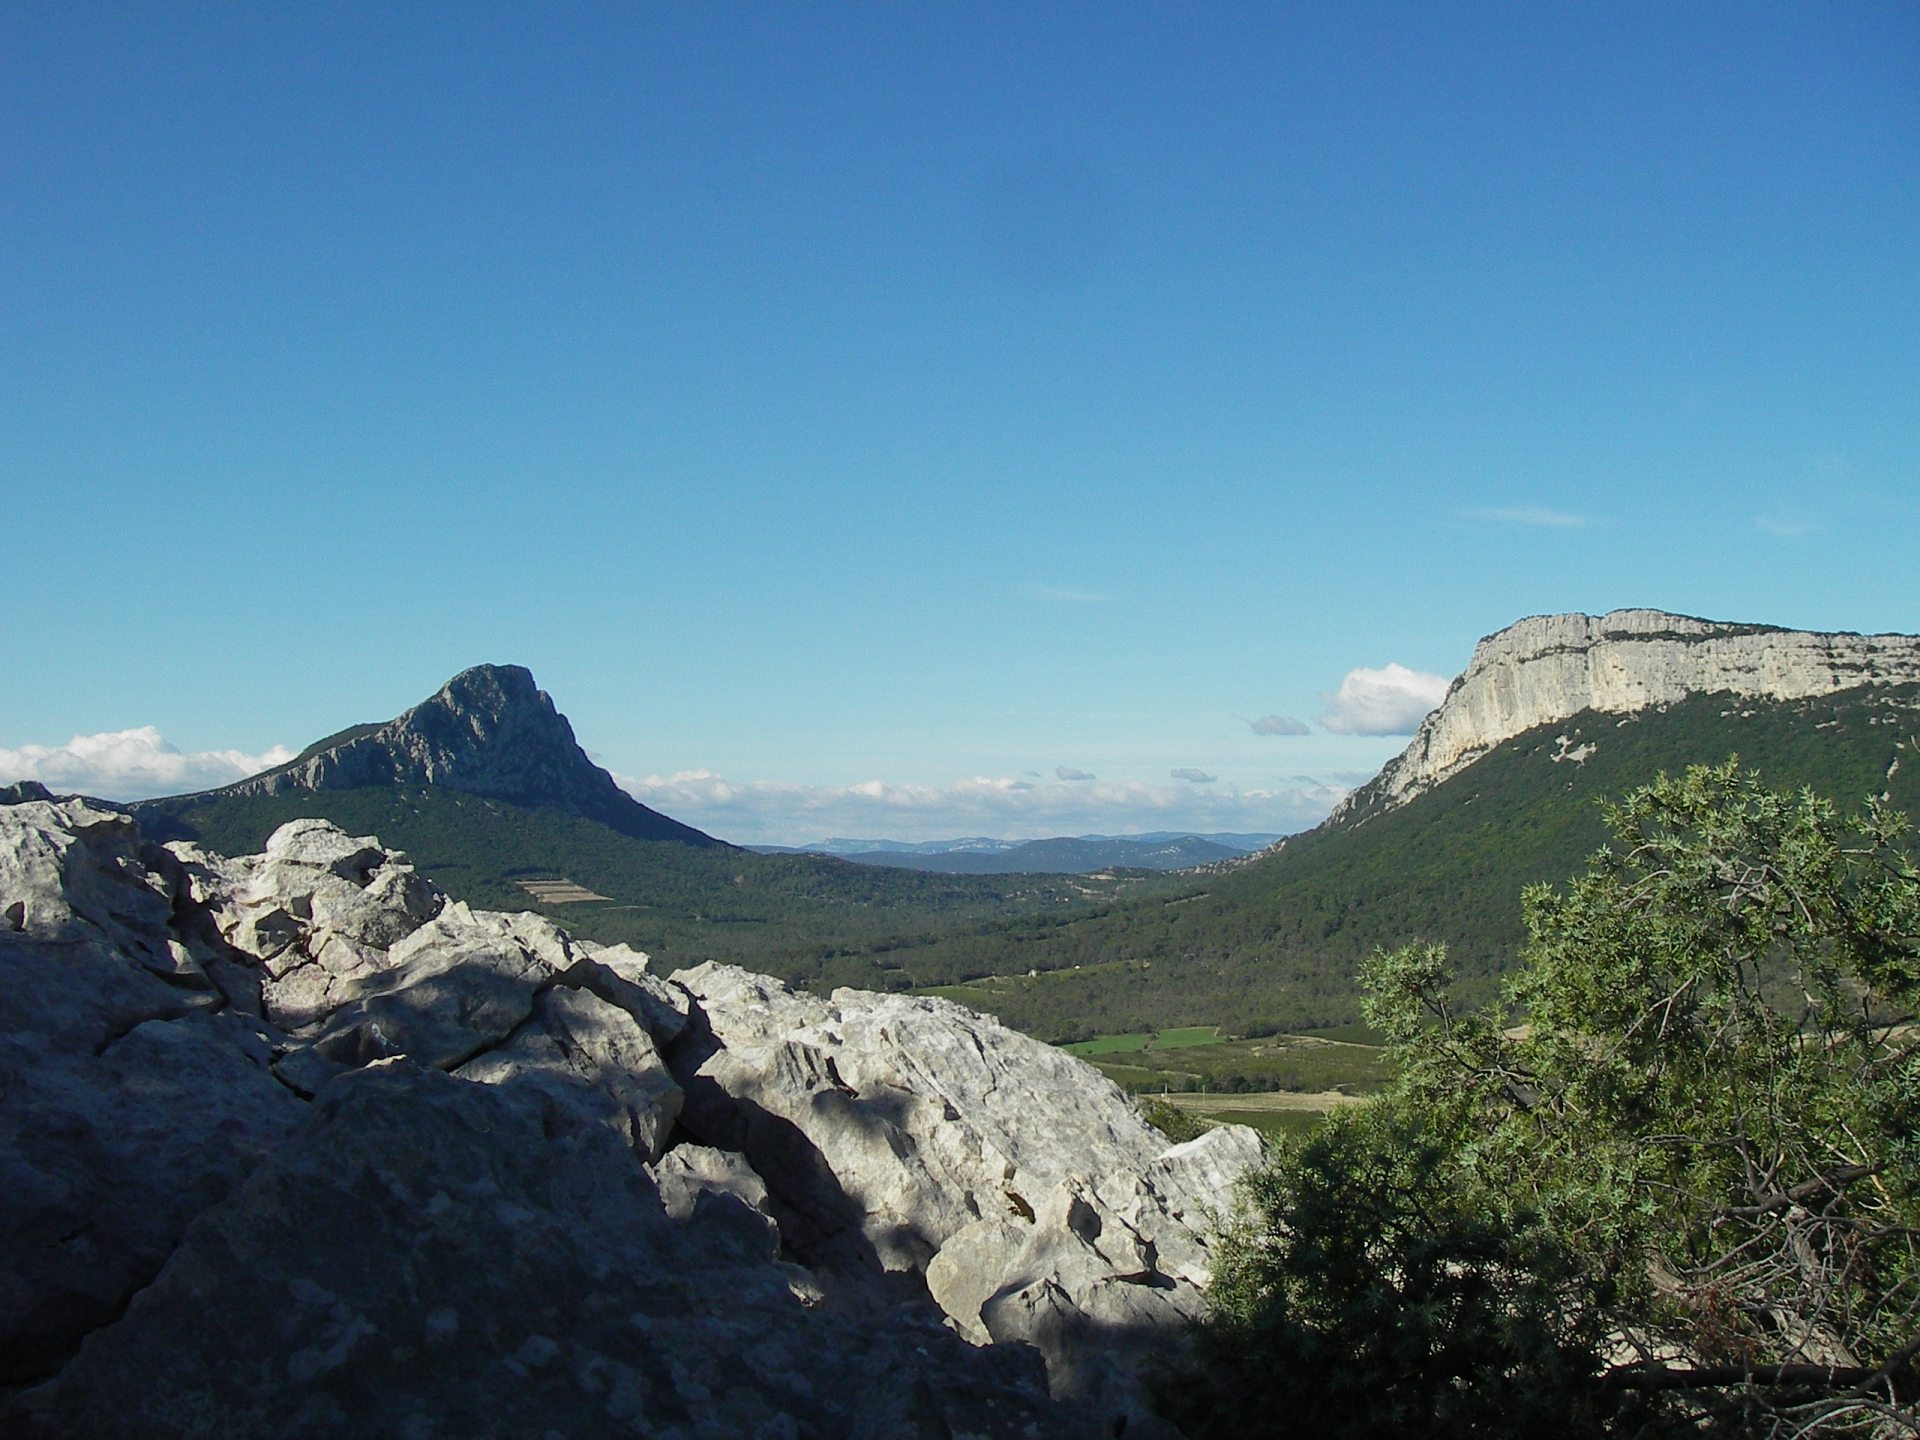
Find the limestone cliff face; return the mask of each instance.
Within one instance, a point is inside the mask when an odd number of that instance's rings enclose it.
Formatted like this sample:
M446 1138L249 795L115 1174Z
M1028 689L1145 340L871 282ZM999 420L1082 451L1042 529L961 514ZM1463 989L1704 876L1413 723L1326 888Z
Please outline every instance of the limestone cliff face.
M315 746L287 765L221 789L221 795L272 795L301 790L430 785L532 805L547 805L592 818L633 837L709 845L721 842L633 801L579 746L570 725L526 668L512 665L480 665L459 673L435 694L384 725L358 727Z
M1334 812L1334 822L1403 803L1462 770L1504 740L1588 709L1624 714L1677 702L1692 694L1723 692L1744 697L1790 700L1820 696L1863 685L1920 682L1920 636L1806 632L1707 621L1649 609L1624 609L1598 617L1576 614L1530 617L1480 641L1465 672L1455 680L1442 704L1429 715L1406 750Z

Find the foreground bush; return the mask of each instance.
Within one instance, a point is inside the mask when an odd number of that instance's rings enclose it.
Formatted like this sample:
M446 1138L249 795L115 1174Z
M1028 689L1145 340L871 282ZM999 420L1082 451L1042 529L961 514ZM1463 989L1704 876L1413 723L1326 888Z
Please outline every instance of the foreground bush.
M1377 956L1367 969L1368 1020L1390 1038L1400 1077L1371 1112L1292 1143L1247 1187L1243 1212L1226 1235L1201 1350L1211 1368L1187 1423L1200 1434L1437 1435L1627 1434L1920 1435L1920 888L1902 820L1875 811L1845 820L1818 797L1774 795L1731 764L1648 786L1609 814L1616 843L1566 888L1525 895L1529 943L1500 1013L1461 1015L1449 1001L1444 951L1422 946Z

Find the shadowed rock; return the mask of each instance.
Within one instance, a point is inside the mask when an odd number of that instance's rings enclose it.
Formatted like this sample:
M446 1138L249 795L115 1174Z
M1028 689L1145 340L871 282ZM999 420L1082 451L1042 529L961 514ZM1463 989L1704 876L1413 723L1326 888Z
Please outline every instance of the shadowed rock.
M696 1026L672 1053L688 1098L682 1124L701 1138L744 1153L765 1183L789 1250L815 1271L827 1293L850 1300L865 1290L888 1300L923 1286L959 1332L981 1343L1018 1340L1046 1354L1054 1393L1096 1415L1127 1418L1145 1434L1153 1419L1138 1379L1149 1352L1200 1312L1208 1273L1206 1237L1234 1179L1260 1157L1257 1137L1238 1126L1171 1148L1112 1083L1075 1058L948 1001L840 990L824 1000L732 966L707 965L675 975L697 1004Z
M1253 1152L1235 1131L1171 1150L1091 1068L955 1006L842 991L827 1002L718 966L662 981L638 951L577 941L542 917L473 911L420 879L404 856L315 820L283 826L261 855L230 861L187 845L153 846L118 812L30 795L0 813L0 1130L0 1429L43 1437L392 1434L420 1439L517 1435L1025 1437L1156 1433L1138 1389L1142 1361L1192 1309L1205 1275L1205 1213Z
M804 1310L772 1266L698 1244L702 1231L671 1221L633 1152L605 1128L590 1125L556 1137L542 1124L541 1105L516 1084L478 1085L393 1060L339 1078L314 1103L308 1120L229 1200L198 1218L167 1267L118 1323L97 1332L53 1383L24 1397L19 1420L48 1434L329 1437L362 1432L414 1437L843 1435L1072 1434L1075 1426L1038 1395L1037 1365L1016 1349L980 1353L928 1323L861 1328Z

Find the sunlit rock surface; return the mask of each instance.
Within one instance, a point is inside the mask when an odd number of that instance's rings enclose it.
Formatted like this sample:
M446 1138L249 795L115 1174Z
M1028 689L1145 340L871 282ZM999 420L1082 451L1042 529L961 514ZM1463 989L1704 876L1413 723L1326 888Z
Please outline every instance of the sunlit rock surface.
M402 855L314 820L283 826L260 855L230 861L187 845L154 846L119 812L22 790L0 805L0 1431L31 1436L837 1436L1164 1435L1141 1378L1201 1303L1210 1220L1258 1149L1250 1132L1228 1129L1170 1148L1091 1067L949 1003L842 991L824 1000L726 966L658 978L637 951L576 940L541 917L474 911L438 892Z

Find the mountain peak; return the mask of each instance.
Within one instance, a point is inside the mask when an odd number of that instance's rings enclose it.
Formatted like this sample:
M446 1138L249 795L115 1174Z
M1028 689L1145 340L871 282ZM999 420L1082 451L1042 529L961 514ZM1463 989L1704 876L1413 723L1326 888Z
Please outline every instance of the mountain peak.
M520 665L484 663L467 668L453 676L427 704L441 700L461 710L498 712L521 706L556 710L549 695L538 688L531 671Z
M289 763L211 794L253 796L368 787L434 786L529 805L553 807L593 819L634 837L710 845L722 842L638 804L581 750L570 724L526 667L484 663L459 672L431 696L387 723L356 726L316 743Z
M1691 695L1722 692L1755 699L1800 700L1863 686L1920 682L1920 636L1793 631L1771 626L1718 622L1645 608L1616 610L1601 616L1573 613L1528 617L1482 639L1440 706L1427 716L1405 751L1335 809L1333 823L1401 804L1462 770L1507 739L1587 710L1625 714L1679 702Z

